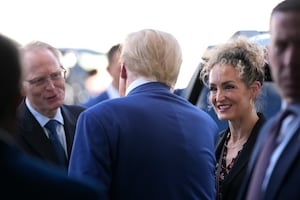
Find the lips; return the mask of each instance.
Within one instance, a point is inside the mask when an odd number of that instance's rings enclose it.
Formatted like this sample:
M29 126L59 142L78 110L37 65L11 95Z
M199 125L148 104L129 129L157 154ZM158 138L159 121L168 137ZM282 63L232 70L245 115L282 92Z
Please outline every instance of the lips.
M56 98L57 96L58 95L54 95L46 97L47 100L52 100Z
M217 105L217 107L220 112L225 111L231 108L232 105L230 104L223 104L221 105Z

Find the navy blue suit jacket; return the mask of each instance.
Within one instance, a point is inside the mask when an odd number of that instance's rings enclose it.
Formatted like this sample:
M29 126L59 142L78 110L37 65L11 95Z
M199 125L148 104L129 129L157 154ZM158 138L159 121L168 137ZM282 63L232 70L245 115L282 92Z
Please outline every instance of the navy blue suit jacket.
M109 99L109 96L107 91L105 91L96 96L90 99L86 102L82 104L82 105L86 107L90 107L102 101Z
M56 199L79 199L77 200L88 199L92 200L101 199L100 193L98 191L97 185L87 180L76 180L68 177L65 171L58 170L58 168L54 168L40 161L26 155L14 145L8 143L1 139L0 142L0 176L1 194L2 198L13 199L47 199L51 200ZM0 135L7 134L4 130L0 130Z
M18 108L18 124L16 138L17 141L22 148L31 155L41 159L48 163L53 164L59 167L59 161L51 142L45 134L43 129L35 118L29 110L25 104L25 101L22 101ZM80 106L74 105L62 105L61 107L62 115L64 119L64 128L66 139L68 158L70 157L72 147L73 143L76 125L77 120L79 115L85 108Z
M299 125L293 137L289 143L287 148L283 152L278 161L273 171L270 179L269 184L265 193L264 200L277 200L296 199L300 199L300 191L299 187L300 179L300 118L298 117L298 123ZM261 130L255 147L251 158L248 167L244 182L238 199L243 200L245 199L247 191L256 161L263 145L267 139L267 136L274 121L278 118L278 114L272 118L265 124Z
M145 200L210 199L215 199L216 194L215 185L215 145L218 133L218 127L211 117L200 109L194 106L185 99L171 92L166 85L156 82L152 82L141 85L134 89L125 97L105 101L90 108L81 113L78 122L69 168L69 175L79 177L91 177L100 182L101 186L100 190L107 199Z

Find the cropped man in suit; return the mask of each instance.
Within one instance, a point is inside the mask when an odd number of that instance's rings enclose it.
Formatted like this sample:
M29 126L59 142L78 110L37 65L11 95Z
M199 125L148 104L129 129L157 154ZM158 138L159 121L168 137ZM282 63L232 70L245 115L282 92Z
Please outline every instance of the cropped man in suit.
M274 199L278 200L293 199L300 199L300 192L299 188L300 176L300 92L300 69L300 1L296 0L285 0L278 4L273 10L271 14L270 25L270 33L271 35L269 47L269 53L270 67L273 79L278 87L283 101L282 110L289 110L289 113L279 121L279 114L267 122L261 131L248 167L248 172L240 194L240 199L257 199ZM275 147L271 148L267 148L272 140L274 135ZM282 125L276 131L275 125Z
M185 99L175 94L171 90L176 82L182 61L182 55L180 45L171 34L157 30L145 29L128 35L122 46L121 54L120 93L123 97L103 102L92 107L81 113L79 118L70 162L69 175L81 178L88 176L98 181L102 187L99 189L107 199L153 200L180 199L215 199L216 195L214 174L215 162L214 150L218 132L218 127L209 115L191 104Z
M97 190L97 185L95 185L91 182L78 181L67 176L65 172L53 167L47 165L40 161L29 156L23 152L17 147L13 137L16 130L16 118L17 106L21 98L21 85L22 71L21 62L18 49L16 43L9 38L3 35L0 35L0 66L2 76L0 80L0 88L1 92L0 105L0 171L1 199L20 199L20 197L26 199L88 199L92 200L101 199Z
M87 102L83 103L84 106L89 107L90 107L102 101L109 99L117 98L120 97L119 94L119 84L120 64L120 60L119 62L120 56L120 45L118 44L111 47L107 54L108 63L107 70L111 76L112 80L111 84L109 85L107 89L98 95L88 100Z
M67 169L68 165L68 161L72 148L76 124L78 115L85 109L83 107L76 105L67 105L63 104L65 95L65 70L60 61L57 49L46 43L39 41L34 41L21 48L24 65L24 71L23 92L25 97L18 109L18 122L17 139L21 147L30 154L48 163ZM57 153L58 148L53 143L50 137L50 133L48 128L44 127L50 119L56 120L57 124L56 128L60 149L63 148L64 156ZM61 155L63 158L59 159Z

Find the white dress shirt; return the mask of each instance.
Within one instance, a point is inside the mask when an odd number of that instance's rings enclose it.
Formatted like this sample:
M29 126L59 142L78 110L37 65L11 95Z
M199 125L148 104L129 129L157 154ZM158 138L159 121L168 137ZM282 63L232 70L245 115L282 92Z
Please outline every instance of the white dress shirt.
M57 127L58 138L65 151L66 157L67 155L67 150L66 139L64 129L64 120L61 111L61 109L59 108L54 118L51 118L57 120L59 123L59 125ZM46 124L50 119L50 118L46 117L35 110L30 104L28 99L26 97L25 102L25 103L29 110L33 115L38 122L43 128L46 135L49 139L49 134L47 129L44 127Z

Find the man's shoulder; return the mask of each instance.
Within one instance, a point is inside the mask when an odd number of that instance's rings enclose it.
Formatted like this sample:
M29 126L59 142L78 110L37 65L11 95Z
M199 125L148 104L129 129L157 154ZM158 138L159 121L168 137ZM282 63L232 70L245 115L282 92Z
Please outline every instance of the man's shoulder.
M71 105L63 104L61 107L63 113L73 113L78 114L82 112L87 108L81 105Z
M4 193L11 191L11 189L17 190L21 192L15 195L20 195L25 197L29 197L34 200L39 194L29 192L34 190L40 192L48 198L52 196L56 197L61 195L61 191L65 191L64 192L61 197L73 197L73 199L80 199L80 197L85 199L85 194L88 199L97 199L99 195L93 182L85 182L77 180L67 176L65 172L53 167L46 165L42 162L33 158L28 156L22 152L15 146L7 143L0 140L0 147L1 159L3 162L1 173L2 181L5 189ZM15 194L10 193L10 197L13 197Z
M82 106L89 107L94 105L98 103L107 99L109 99L109 96L107 91L103 91L103 92L94 97L91 98L82 104Z

